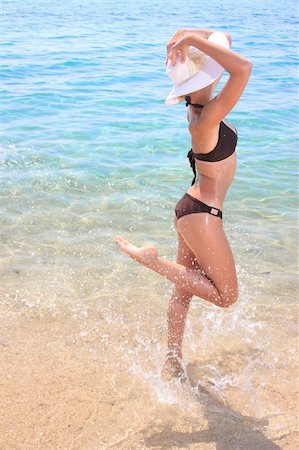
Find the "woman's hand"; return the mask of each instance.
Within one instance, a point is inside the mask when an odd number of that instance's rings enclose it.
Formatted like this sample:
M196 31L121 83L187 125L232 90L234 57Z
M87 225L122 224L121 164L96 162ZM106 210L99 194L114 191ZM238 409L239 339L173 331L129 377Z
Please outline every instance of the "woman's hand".
M189 33L188 35L188 30L183 29L179 29L174 35L169 42L167 46L167 56L165 64L166 66L170 60L173 66L177 63L176 62L179 55L180 57L180 62L183 63L185 61L188 49L190 45L188 39Z
M167 55L166 64L167 66L169 59L171 62L172 66L176 66L175 65L179 57L180 63L184 63L186 58L189 45L185 37L174 44L170 47Z
M167 48L167 54L168 52L170 47L173 45L185 35L187 31L186 29L181 28L177 30L170 40L166 48Z
M175 65L177 55L180 51L181 57L181 62L185 62L187 51L190 44L185 41L191 36L191 34L199 36L206 39L213 33L213 30L201 29L189 29L179 28L175 33L170 40L167 46L167 56L165 66L170 59L173 65Z

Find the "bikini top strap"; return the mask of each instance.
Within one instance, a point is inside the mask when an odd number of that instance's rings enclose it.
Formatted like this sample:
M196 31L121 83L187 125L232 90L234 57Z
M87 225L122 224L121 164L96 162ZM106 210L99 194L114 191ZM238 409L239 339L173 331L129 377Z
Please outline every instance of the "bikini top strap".
M195 104L191 103L191 99L190 96L185 96L186 106L187 108L190 105L196 108L202 109L205 106L200 104Z
M192 181L191 186L195 184L196 178L196 171L195 158L193 150L192 149L188 152L187 156L189 160L190 165L193 171L194 177ZM185 96L186 103L186 107L188 107L190 105L196 108L202 109L204 106L205 105L197 104L193 104L192 105L190 96Z
M194 177L191 184L192 187L195 183L196 177L196 168L194 156L193 150L192 149L188 152L187 156L189 160L190 165L193 171Z

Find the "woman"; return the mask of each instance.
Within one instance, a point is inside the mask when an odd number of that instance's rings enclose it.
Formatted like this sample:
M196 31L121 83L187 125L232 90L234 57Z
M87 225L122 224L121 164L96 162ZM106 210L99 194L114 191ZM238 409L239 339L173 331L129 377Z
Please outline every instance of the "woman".
M189 305L193 294L220 307L228 307L237 301L238 292L236 272L232 253L223 228L222 219L222 208L227 191L233 180L236 168L236 151L237 136L235 128L223 120L237 103L248 81L252 66L251 62L230 49L231 39L228 34L206 30L196 30L180 29L174 35L167 46L167 70L174 83L172 91L166 100L166 104L175 104L185 99L188 107L188 118L192 147L188 155L195 176L191 187L178 203L175 210L175 223L178 239L177 259L175 263L159 257L154 246L145 246L138 248L121 237L116 237L115 241L119 248L135 260L151 269L174 283L174 290L168 307L168 351L164 369L169 375L178 377L183 374L182 361L182 345L184 328ZM224 69L228 72L229 78L216 97L212 94Z

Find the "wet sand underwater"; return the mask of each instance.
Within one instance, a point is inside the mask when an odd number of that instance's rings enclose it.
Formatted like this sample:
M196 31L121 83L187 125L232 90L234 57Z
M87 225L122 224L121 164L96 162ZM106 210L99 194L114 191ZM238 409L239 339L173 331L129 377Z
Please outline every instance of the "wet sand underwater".
M143 273L156 292L152 292L150 284L140 289L138 294L131 284L123 298L110 298L108 291L97 297L97 304L91 298L82 309L75 301L73 310L68 307L58 310L39 307L21 295L13 302L2 290L1 295L10 305L10 312L1 305L1 389L0 448L4 450L47 450L164 449L273 450L298 448L297 430L298 384L297 345L297 305L240 305L224 311L193 301L187 326L185 344L185 360L188 379L184 384L177 381L166 383L161 380L160 373L166 346L166 311L170 285L166 282L158 283L154 276Z

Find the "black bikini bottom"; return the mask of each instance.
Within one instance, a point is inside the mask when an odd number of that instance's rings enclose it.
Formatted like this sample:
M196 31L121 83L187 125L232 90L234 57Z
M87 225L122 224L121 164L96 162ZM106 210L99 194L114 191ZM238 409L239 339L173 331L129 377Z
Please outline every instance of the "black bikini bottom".
M179 200L176 206L175 211L176 216L178 219L186 215L205 212L220 218L222 219L222 212L220 209L212 207L208 205L193 197L186 192L183 197Z

